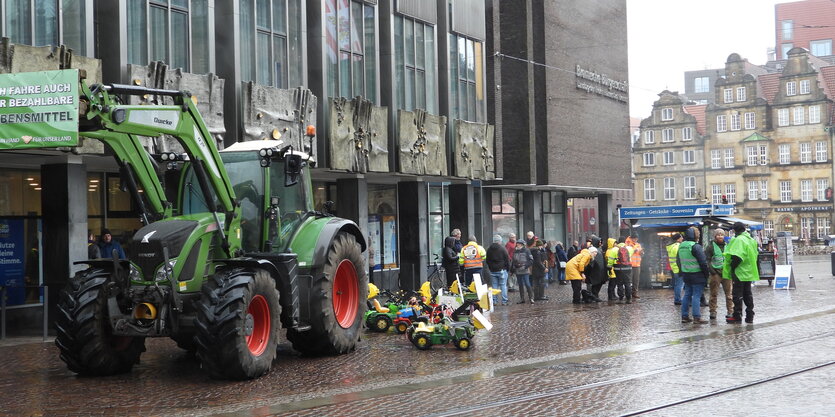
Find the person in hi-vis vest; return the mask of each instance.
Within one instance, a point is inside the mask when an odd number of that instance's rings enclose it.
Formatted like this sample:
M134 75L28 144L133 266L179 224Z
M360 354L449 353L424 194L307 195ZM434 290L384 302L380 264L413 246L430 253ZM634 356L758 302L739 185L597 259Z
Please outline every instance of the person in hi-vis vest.
M486 250L478 244L475 236L471 235L467 244L463 246L459 254L459 264L464 268L464 286L468 287L473 280L473 275L477 273L481 274L483 267L483 263L486 257Z

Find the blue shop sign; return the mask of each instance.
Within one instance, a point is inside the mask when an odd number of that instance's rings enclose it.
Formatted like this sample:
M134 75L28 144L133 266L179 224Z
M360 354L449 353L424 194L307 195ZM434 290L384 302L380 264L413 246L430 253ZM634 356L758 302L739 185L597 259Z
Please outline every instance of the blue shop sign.
M733 204L719 204L715 205L707 204L699 205L662 206L640 207L625 207L619 209L619 214L621 219L636 219L659 218L682 217L704 217L729 215L733 214Z

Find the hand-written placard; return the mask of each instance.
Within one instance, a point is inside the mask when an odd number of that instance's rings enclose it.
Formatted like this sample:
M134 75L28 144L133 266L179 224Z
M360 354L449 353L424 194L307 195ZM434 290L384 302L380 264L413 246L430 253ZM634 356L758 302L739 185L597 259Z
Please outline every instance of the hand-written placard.
M78 70L63 70L4 74L0 74L0 149L40 148L78 146Z

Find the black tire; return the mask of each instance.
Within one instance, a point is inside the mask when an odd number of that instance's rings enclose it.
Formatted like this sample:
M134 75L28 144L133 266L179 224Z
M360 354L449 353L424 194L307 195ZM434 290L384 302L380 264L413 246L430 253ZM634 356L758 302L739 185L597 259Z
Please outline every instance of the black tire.
M397 333L401 334L405 334L409 326L406 322L399 322L398 324L397 322L396 329Z
M427 334L423 333L420 333L413 335L411 340L414 346L421 350L427 350L432 347L432 343L431 339Z
M388 316L380 314L376 317L374 321L373 330L377 332L383 333L387 332L392 325L392 320Z
M365 259L362 254L360 245L352 235L341 231L331 243L325 264L321 273L314 273L314 282L310 291L309 301L311 329L303 332L297 332L293 329L288 329L287 335L295 350L307 355L332 355L346 353L355 350L360 336L360 330L365 312L368 289L368 279ZM342 311L354 312L350 314L338 314L335 308L334 287L337 271L340 270L339 285L346 282L345 274L348 269L353 269L352 277L346 281L355 281L356 285L351 282L349 294L357 294L353 299L343 299ZM342 263L349 260L350 264ZM346 269L339 270L340 266Z
M180 334L182 335L172 336L172 340L174 340L178 347L190 353L196 353L197 345L194 339L194 334Z
M107 296L104 290L105 286L110 280L108 271L96 268L91 268L74 274L59 296L56 323L56 344L60 351L60 357L67 365L69 370L82 375L101 376L129 372L139 360L141 353L145 351L144 337L112 336L107 305Z
M465 337L455 341L455 345L458 350L466 351L470 349L472 347L472 343L471 339Z
M277 353L280 324L280 313L279 294L274 281L265 270L251 271L237 268L218 272L207 280L203 287L195 318L197 354L203 366L212 378L241 380L256 378L268 372Z

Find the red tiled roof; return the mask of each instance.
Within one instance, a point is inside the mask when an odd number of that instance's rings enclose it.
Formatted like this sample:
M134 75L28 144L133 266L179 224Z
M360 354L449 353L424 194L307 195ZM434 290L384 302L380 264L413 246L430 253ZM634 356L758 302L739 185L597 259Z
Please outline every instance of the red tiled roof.
M705 135L706 127L706 105L686 105L682 107L687 114L693 115L696 119L696 128L697 132L701 135Z
M823 88L826 95L831 100L835 100L835 66L828 66L826 67L819 68L818 79L821 86ZM831 105L830 106L829 124L835 123L835 106Z
M758 93L758 97L764 98L770 105L779 89L779 79L782 74L780 73L772 73L768 74L760 75L757 80Z

